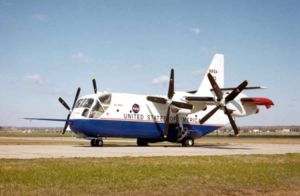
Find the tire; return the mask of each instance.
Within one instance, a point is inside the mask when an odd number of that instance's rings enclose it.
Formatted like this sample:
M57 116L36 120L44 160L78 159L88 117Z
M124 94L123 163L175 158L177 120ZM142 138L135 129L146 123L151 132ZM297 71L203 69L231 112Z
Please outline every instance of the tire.
M92 139L90 143L90 145L94 147L95 145L96 147L96 139Z
M138 138L137 141L137 145L140 146L148 146L148 142L144 139Z
M101 147L103 146L103 140L101 139L97 139L95 140L96 146Z
M90 143L92 145L90 146L96 147L100 147L98 146L102 147L103 145L103 140L101 139L92 139Z
M194 139L192 138L188 138L183 141L182 142L182 146L185 147L189 147L194 146Z

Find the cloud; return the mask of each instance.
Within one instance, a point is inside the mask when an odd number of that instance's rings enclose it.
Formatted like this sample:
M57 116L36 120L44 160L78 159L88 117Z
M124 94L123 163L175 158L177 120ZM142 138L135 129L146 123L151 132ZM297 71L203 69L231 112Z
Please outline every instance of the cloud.
M153 77L152 84L157 85L164 85L168 84L169 80L169 77L165 75L161 76L158 77L154 78Z
M42 78L39 74L33 74L31 75L27 75L23 77L24 80L30 82L37 84L43 84L48 83L47 81Z
M204 75L206 71L206 69L202 68L197 70L196 70L191 74L195 77L199 77Z
M92 58L81 52L77 52L79 53L76 53L72 55L71 55L70 59L74 62L80 63L89 64L93 63L94 61Z
M201 32L200 28L196 27L192 27L194 28L190 28L190 31L197 35Z
M33 17L31 18L37 21L45 22L49 20L49 16L45 14L34 14L30 17Z

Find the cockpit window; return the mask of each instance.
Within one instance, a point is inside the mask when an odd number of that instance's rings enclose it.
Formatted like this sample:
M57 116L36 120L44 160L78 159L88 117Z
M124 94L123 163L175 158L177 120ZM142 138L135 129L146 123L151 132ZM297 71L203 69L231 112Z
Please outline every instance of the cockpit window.
M82 116L90 118L100 118L103 113L109 108L111 101L111 95L112 94L106 93L99 96L98 99L90 98L83 98L78 100L75 105L75 108L85 108L83 111Z
M92 105L94 101L95 100L90 98L88 99L82 99L78 100L75 106L75 108L90 108Z
M98 118L104 113L104 109L103 108L100 104L98 100L96 100L94 106L93 106L89 116L91 118Z
M98 101L96 101L96 103L93 108L92 111L98 111L103 113L104 111L102 107Z
M111 101L111 94L104 94L100 96L99 95L99 99L101 103L101 104L105 105L109 105Z
M104 110L107 110L111 102L111 94L103 94L99 96L99 100L101 104L102 105Z

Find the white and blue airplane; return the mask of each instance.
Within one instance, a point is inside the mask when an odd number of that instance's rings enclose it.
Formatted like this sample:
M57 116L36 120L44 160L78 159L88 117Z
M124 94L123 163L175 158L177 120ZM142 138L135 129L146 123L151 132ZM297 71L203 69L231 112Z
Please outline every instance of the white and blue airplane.
M150 143L167 141L171 142L180 143L184 146L194 146L194 139L204 136L225 125L230 123L236 136L239 131L233 118L251 115L259 112L258 106L262 105L269 109L273 104L271 99L260 97L249 97L240 92L244 90L255 89L262 89L263 87L256 86L252 87L247 87L248 83L245 79L237 88L224 88L224 54L215 54L202 82L196 91L184 92L174 91L174 70L171 69L168 92L167 96L154 96L120 93L101 92L97 90L96 80L93 79L94 94L79 97L80 93L80 88L78 88L72 107L70 107L60 96L59 101L69 112L67 119L27 118L25 119L37 120L64 121L65 125L62 133L64 134L68 126L75 133L80 136L91 140L91 146L103 146L103 137L112 137L137 138L137 146L146 146Z

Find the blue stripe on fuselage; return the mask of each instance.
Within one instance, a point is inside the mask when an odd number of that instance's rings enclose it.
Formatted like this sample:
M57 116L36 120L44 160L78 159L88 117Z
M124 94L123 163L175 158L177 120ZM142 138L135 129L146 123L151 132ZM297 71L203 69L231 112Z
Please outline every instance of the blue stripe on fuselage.
M70 122L70 126L72 131L78 134L83 134L88 137L117 137L140 138L162 138L163 134L164 127L164 123L147 122L139 121L132 121L112 120L90 119L71 119ZM195 125L185 124L184 127L190 129L192 137L200 137L205 135L221 127L222 126L202 125ZM171 123L169 131L168 138L172 138L176 136L171 133L176 133L175 129L176 125Z

